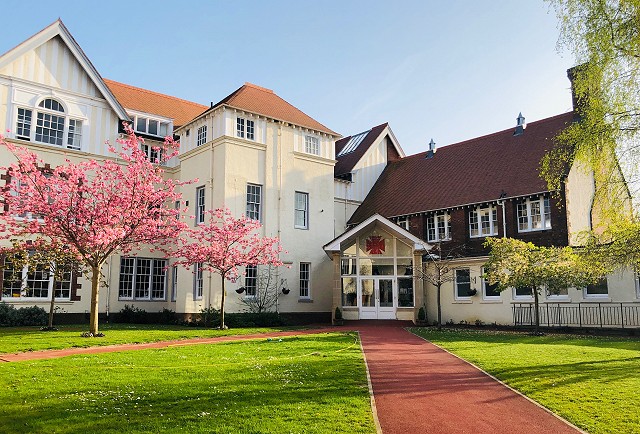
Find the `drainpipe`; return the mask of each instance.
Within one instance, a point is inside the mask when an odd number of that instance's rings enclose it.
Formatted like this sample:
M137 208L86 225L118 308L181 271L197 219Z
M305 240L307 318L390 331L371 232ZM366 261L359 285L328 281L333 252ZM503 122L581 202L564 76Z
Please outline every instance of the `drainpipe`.
M507 230L506 213L505 209L506 205L506 193L503 191L497 201L497 204L502 207L502 211L503 231L503 238L507 238Z
M210 188L210 209L214 209L213 206L214 199L213 184L213 168L214 160L213 156L214 152L213 144L211 143L209 144L210 152L209 177L208 181ZM212 274L210 271L208 274L208 307L211 307L212 303L211 302L212 280ZM213 121L211 127L212 137L212 141L213 139L214 130L213 125Z

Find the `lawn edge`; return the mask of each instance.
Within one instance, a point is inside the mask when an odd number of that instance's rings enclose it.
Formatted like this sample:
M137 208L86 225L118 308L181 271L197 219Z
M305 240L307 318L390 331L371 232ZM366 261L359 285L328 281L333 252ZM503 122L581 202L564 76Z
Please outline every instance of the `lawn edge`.
M429 343L469 365L504 386L553 416L583 434L589 434L589 433L549 409L543 405L524 394L486 371L473 363L463 358L418 334L414 333L409 329L414 327L407 327L405 330L423 340Z
M358 339L362 356L364 361L368 386L369 393L370 397L370 403L376 429L377 434L382 434L382 430L377 413L377 407L375 401L375 397L372 383L370 375L369 368L366 356L362 343L360 332L356 330L356 332L358 335Z

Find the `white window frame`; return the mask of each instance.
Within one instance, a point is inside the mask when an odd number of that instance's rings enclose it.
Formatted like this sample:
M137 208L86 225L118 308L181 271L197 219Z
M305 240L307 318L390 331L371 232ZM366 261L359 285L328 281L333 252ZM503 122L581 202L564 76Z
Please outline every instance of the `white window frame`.
M244 287L245 285L245 298L255 298L257 294L258 288L258 270L257 266L253 265L249 265L245 267Z
M172 280L171 297L171 301L174 302L177 300L178 282L178 266L174 265L173 267L172 265Z
M309 229L309 193L297 191L295 191L294 198L294 228L298 229L302 229L306 230ZM305 198L304 208L298 208L298 199L299 195ZM297 222L297 217L299 213L303 213L304 218L304 222L301 226Z
M171 136L173 132L172 123L155 117L144 114L136 114L128 113L132 120L132 127L135 132L164 139L164 137ZM150 122L157 122L157 133L150 133ZM139 129L139 123L140 121L144 122L144 129ZM162 134L163 125L166 129L166 134Z
M195 212L195 224L197 225L205 223L205 219L206 201L205 197L206 193L205 186L200 186L196 188L196 196L195 205L196 203Z
M496 301L501 300L501 292L499 292L497 296L491 296L487 295L487 286L489 285L485 278L481 277L482 292L482 296L483 300L490 301ZM481 268L481 276L484 276L485 271L484 268Z
M541 231L552 229L551 218L551 203L549 197L541 196L535 199L528 198L525 200L517 203L516 208L516 216L518 232L521 233ZM540 208L540 228L534 228L533 225L532 204ZM523 219L526 219L526 227L522 228L521 225Z
M321 154L320 149L320 139L316 136L308 135L304 135L305 145L305 153L319 156Z
M6 296L2 294L4 288L0 288L0 301L5 302L36 301L50 301L53 293L56 290L55 283L64 283L68 284L68 292L69 296L56 296L55 299L59 301L70 301L73 287L74 273L72 269L69 275L69 280L54 280L55 274L54 269L55 265L52 265L48 273L48 279L38 279L37 281L43 282L48 280L47 291L47 297L31 297L23 295L26 291L27 283L29 280L29 269L26 265L16 274L20 276L20 297ZM6 281L13 281L6 278L11 275L6 273L10 270L3 270L1 271L3 274L3 287ZM36 281L36 279L32 279L31 280ZM17 280L12 282L18 282ZM13 269L11 271L13 274Z
M261 222L262 220L262 185L257 184L247 183L246 196L246 217ZM253 209L250 209L250 206L253 206Z
M458 271L466 270L469 275L469 282L468 280L469 287L469 291L471 291L471 285L472 281L471 276L471 270L468 266L454 269L454 300L470 300L472 295L463 296L459 295L458 288L459 283L467 283L465 282L458 282Z
M236 137L243 138L250 140L255 140L255 121L251 119L242 117L236 117Z
M311 299L311 262L299 262L299 298L308 300ZM306 286L306 293L303 293L303 288L304 290Z
M437 213L433 213L427 214L427 233L428 241L433 242L442 241L446 241L451 240L451 220L449 212L439 212ZM445 236L441 239L440 234L439 225L442 220L444 222Z
M567 287L566 290L566 294L554 294L548 291L545 291L545 293L546 299L551 300L568 300L569 298L569 287Z
M479 206L469 211L469 234L470 238L479 238L498 235L497 211L497 207L490 205L492 206L482 207ZM485 233L483 231L483 217L488 217L489 227L489 232Z
M516 291L517 291L517 288L514 287L512 291L513 296L513 300L525 300L529 301L534 299L533 291L531 288L531 293L528 295L518 295Z
M586 299L609 299L610 297L610 292L608 278L606 277L602 280L606 283L607 289L607 293L605 294L589 294L588 291L588 286L583 288L583 297Z
M194 277L193 284L193 294L194 300L203 300L204 284L204 278L203 267L202 263L194 263L194 269L193 273Z
M196 146L198 147L204 145L207 141L208 127L207 125L203 125L198 128L197 133L197 137Z
M120 265L118 287L118 300L147 301L165 301L167 294L167 273L166 271L167 259L161 258L135 257L127 256L120 257ZM149 274L144 277L148 277L147 289L147 295L143 297L136 296L138 279L139 275L138 270L138 261L150 261ZM122 291L123 275L122 271L123 261L133 261L133 274L126 273L131 276L131 296L123 296ZM153 280L158 276L162 277L162 297L154 297L154 285L157 281ZM156 269L161 269L163 274L159 275L155 273Z
M83 119L69 115L67 107L60 100L50 97L44 97L33 107L28 107L24 105L16 105L14 123L16 132L15 139L23 140L55 147L73 150L82 150L82 140L85 123ZM62 118L62 131L61 144L51 143L47 141L37 140L37 132L39 114L59 117ZM41 107L40 104L46 105L45 101L51 101L56 102L60 110L45 107ZM28 134L24 134L24 128L28 125Z
M398 217L396 221L396 224L402 228L408 231L410 226L410 217L408 216L400 216L402 217Z

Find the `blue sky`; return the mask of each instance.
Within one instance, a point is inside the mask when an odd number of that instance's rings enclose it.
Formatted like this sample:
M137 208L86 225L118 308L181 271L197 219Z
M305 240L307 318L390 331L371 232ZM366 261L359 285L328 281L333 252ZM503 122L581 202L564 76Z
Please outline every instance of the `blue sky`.
M261 1L105 2L73 1L51 2L6 0L0 52L4 52L60 17L104 77L206 104L220 100L247 81L267 87L320 122L343 135L355 134L387 121L408 155L424 150L432 136L438 147L512 127L520 110L529 122L571 110L571 96L565 70L573 65L573 59L556 51L557 21L554 12L542 0L430 1Z

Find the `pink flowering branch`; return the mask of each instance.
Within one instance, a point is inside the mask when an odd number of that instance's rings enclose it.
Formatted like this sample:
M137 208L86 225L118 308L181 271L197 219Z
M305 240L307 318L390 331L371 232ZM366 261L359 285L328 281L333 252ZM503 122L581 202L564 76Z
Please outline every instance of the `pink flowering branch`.
M201 264L202 269L220 275L222 282L222 290L220 314L220 327L224 329L225 280L235 282L241 274L239 268L251 265L266 265L279 266L284 265L278 256L283 251L278 239L271 237L261 237L257 232L261 226L260 222L244 217L236 218L226 209L217 209L206 213L209 217L207 222L194 228L187 227L184 231L185 236L178 239L178 247L173 254L178 258L176 263L188 267L197 263Z
M0 135L0 145L7 147L18 160L9 166L1 168L9 177L2 194L6 211L0 215L0 229L5 239L29 239L58 248L63 246L83 264L92 270L91 333L97 333L98 282L102 266L108 257L115 252L126 254L143 246L164 250L179 237L186 224L178 218L180 211L173 208L174 202L180 200L179 187L188 183L165 178L161 164L178 154L178 144L169 136L156 154L162 156L151 162L142 148L143 139L137 137L131 128L125 125L126 137L118 140L121 151L109 144L109 149L117 158L99 161L91 160L76 163L66 159L64 164L52 169L33 152L5 141Z

